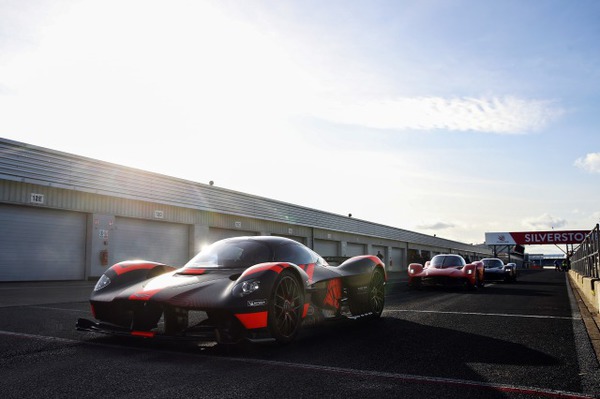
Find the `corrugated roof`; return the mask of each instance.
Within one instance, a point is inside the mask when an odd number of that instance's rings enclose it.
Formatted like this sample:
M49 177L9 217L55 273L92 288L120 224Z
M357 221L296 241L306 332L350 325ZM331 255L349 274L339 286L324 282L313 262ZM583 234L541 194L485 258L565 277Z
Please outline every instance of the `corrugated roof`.
M201 210L339 231L371 236L435 247L453 248L457 250L482 252L482 248L467 244L358 219L227 189L119 165L6 139L0 138L0 178L5 179L124 198L135 199Z

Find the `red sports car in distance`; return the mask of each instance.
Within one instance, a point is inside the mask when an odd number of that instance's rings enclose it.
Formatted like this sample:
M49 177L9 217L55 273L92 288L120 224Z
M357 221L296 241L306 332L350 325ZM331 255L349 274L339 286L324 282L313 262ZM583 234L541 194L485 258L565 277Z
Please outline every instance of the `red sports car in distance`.
M434 256L431 261L427 261L424 266L418 263L411 263L408 268L409 286L418 288L424 285L458 285L463 286L470 290L484 286L484 266L481 261L477 261L467 264L462 256L455 254L440 254Z

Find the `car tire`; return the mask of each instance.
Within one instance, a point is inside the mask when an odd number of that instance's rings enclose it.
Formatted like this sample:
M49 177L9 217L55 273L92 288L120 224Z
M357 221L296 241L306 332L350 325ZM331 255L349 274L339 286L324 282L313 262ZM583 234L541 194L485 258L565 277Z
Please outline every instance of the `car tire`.
M349 304L352 315L357 316L364 316L370 318L379 318L383 310L385 299L385 278L383 272L377 268L371 276L366 292L363 291L361 294L355 294L355 296L350 298Z
M376 269L373 273L369 286L368 297L368 302L367 309L371 314L371 318L379 318L382 314L385 303L385 278L384 274L380 269Z
M289 343L295 338L299 331L302 321L302 314L304 306L304 290L295 274L288 270L283 270L279 275L274 283L268 307L268 328L272 337L279 343Z
M477 288L483 288L485 285L485 281L484 279L480 279L478 276L477 279L476 284Z

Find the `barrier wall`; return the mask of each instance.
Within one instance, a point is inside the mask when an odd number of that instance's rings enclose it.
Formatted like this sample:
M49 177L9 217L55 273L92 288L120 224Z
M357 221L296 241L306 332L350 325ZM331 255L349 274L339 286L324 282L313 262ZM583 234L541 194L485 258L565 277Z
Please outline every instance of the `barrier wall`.
M584 276L573 270L569 270L569 276L571 283L577 287L582 297L584 297L587 302L592 305L593 309L596 314L600 313L600 279Z

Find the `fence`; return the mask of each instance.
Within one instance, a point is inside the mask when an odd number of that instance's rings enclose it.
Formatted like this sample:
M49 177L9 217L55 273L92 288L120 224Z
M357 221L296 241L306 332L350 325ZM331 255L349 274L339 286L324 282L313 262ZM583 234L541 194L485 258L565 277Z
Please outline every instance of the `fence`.
M584 240L573 252L573 254L570 259L571 263L571 268L576 271L581 275L594 278L600 278L600 231L598 223L593 230L589 233Z

